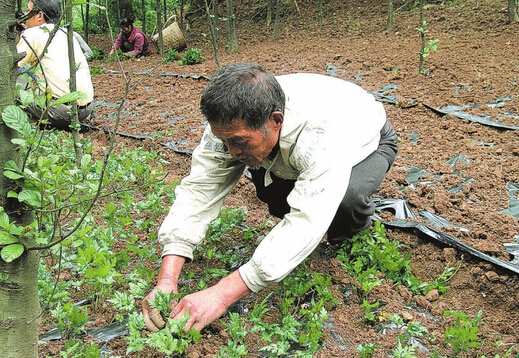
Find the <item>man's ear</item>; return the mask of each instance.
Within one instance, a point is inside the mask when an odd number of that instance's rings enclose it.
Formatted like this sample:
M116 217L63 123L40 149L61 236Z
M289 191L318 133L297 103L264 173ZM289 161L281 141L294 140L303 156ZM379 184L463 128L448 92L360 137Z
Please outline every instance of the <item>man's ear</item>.
M271 119L275 122L276 126L282 127L281 126L284 120L284 116L282 112L280 111L274 111L271 115Z

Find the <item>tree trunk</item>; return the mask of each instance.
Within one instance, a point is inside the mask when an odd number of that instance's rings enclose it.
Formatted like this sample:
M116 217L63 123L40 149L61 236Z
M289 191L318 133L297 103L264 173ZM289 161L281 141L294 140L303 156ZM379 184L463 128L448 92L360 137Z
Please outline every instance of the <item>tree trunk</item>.
M518 5L517 4L516 0L508 0L508 5L509 21L510 23L519 22L519 16L517 10Z
M324 23L323 12L323 2L322 0L318 0L318 19L319 23Z
M38 251L26 251L20 257L11 262L6 262L0 259L0 348L2 357L17 358L38 358L38 337L40 310L37 286L39 258ZM15 2L11 0L0 0L0 65L0 114L6 106L14 104L14 88L17 72L14 64L16 53L15 42L16 34L14 28L9 29L9 22L14 21L15 7ZM0 180L0 204L13 222L15 219L19 225L28 225L32 220L32 213L25 211L18 201L7 198L7 191L16 189L14 182L1 175ZM16 137L16 132L6 126L0 120L0 166L3 170L6 161L13 160L21 166L21 154L18 146L12 143L11 139ZM28 246L33 246L32 243L24 243Z
M142 0L141 3L142 21L142 28L141 30L146 34L147 34L146 29L146 15L145 0Z
M89 29L90 11L90 5L86 5L85 19L84 24L84 39L87 44L88 44L89 40L88 41Z
M267 6L266 23L267 27L269 27L271 23L272 19L272 10L274 5L273 4L275 0L267 0Z
M77 88L76 83L76 65L74 52L73 35L72 0L67 0L65 6L65 17L68 23L67 32L67 39L69 62L70 79L69 80L69 88L70 92L75 92ZM79 130L80 126L78 116L78 109L77 102L73 101L71 107L71 113L72 135L74 140L76 157L78 166L82 165L81 164L82 151L80 145Z
M274 30L274 41L278 41L277 40L279 36L279 30L280 14L281 0L273 0L275 5L275 11Z
M236 32L235 25L235 15L233 9L233 0L227 0L226 8L227 12L227 53L235 53L238 49L238 45Z
M386 31L390 31L393 27L393 21L394 7L393 0L387 0L387 18Z
M164 49L163 36L162 27L161 6L161 2L162 1L158 0L156 1L157 11L157 19L158 39L159 52L161 56L164 56Z
M420 23L419 28L421 29L420 33L421 39L421 45L419 55L420 53L419 66L419 73L422 74L424 73L423 64L424 64L424 60L425 38L425 32L424 15L423 13L424 9L424 5L425 1L424 0L420 0Z

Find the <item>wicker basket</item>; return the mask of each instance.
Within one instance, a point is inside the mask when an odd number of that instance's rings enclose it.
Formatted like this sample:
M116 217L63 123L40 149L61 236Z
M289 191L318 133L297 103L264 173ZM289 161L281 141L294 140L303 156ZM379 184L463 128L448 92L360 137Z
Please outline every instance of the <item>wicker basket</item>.
M177 23L178 22L173 21L170 25L166 27L162 30L164 50L171 48L175 50L180 51L187 47L186 41ZM159 35L158 33L153 35L151 40L158 49Z

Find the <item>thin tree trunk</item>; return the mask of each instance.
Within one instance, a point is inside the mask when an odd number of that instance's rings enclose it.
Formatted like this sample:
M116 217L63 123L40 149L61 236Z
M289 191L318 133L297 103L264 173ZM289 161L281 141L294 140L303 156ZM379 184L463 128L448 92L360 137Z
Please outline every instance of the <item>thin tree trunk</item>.
M323 2L322 0L318 0L318 17L319 23L323 23L324 22L323 15Z
M72 0L67 0L65 7L65 17L68 21L67 34L69 65L70 76L69 79L69 88L70 92L75 92L77 88L76 83L76 67L74 51L72 16ZM80 126L78 116L78 109L77 102L73 100L71 107L71 113L72 135L74 140L75 146L74 145L76 157L78 167L82 166L81 165L82 150L80 144L79 132Z
M161 2L162 1L158 0L156 1L157 9L157 18L158 38L159 51L161 56L164 56L164 48L163 37L162 26L161 7Z
M166 24L168 17L167 4L166 0L163 0L163 23Z
M37 283L38 275L39 255L37 251L26 251L20 257L11 262L6 262L0 258L0 351L2 357L17 358L38 358L38 335L40 319L40 309L38 297L38 287ZM14 27L10 28L8 23L14 19L16 1L8 0L0 0L0 65L0 114L6 106L14 104L14 88L17 74L15 60L20 58L16 54L15 41L16 35ZM9 217L10 221L16 221L18 225L28 225L32 220L32 213L25 210L23 206L16 200L12 198L7 199L7 193L11 190L16 190L16 184L5 176L0 175L0 203ZM21 153L18 146L12 143L10 139L17 138L16 132L8 127L0 121L0 167L4 168L6 161L13 160L21 166ZM28 246L33 246L33 243L23 242Z
M141 3L141 11L143 15L142 16L142 30L144 33L148 33L146 31L146 15L145 0L142 0Z
M233 0L227 0L226 8L227 12L227 53L235 53L238 49L238 45L236 32L235 25L235 15L233 9Z
M425 1L424 0L420 0L420 23L419 28L421 29L420 33L421 39L420 53L419 66L419 72L421 75L424 71L423 69L424 59L425 40L424 15L423 13L424 9L424 5Z
M211 17L211 14L208 2L208 0L204 0L205 7L208 18L209 28L210 26L211 42L212 42L215 59L218 68L222 67L220 65L218 54L218 46L216 42L216 37L215 30L216 30Z
M387 0L387 16L386 31L390 31L393 27L393 21L394 9L394 5L393 0Z
M277 40L279 37L279 30L280 16L280 12L281 0L274 0L275 6L275 11L274 30L274 41L278 41Z
M219 33L218 21L219 17L218 10L218 0L212 0L211 5L212 3L212 16L214 32L215 37L215 41L218 39Z
M508 7L509 21L510 23L519 22L519 16L517 11L518 3L517 4L516 0L508 0Z
M87 43L88 45L89 30L90 12L90 6L88 3L86 6L85 18L84 25L84 39Z
M267 0L267 6L266 23L267 27L269 27L272 21L272 16L273 4L275 0Z

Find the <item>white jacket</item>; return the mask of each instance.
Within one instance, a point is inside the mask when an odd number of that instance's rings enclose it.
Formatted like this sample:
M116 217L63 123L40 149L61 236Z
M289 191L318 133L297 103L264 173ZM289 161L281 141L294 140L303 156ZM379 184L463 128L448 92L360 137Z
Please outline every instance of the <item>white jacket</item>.
M314 74L291 74L276 77L285 92L286 104L279 142L279 150L273 159L267 159L260 165L267 169L264 185L270 184L270 172L281 178L296 180L294 188L287 199L291 210L269 233L256 249L250 261L238 269L247 287L256 293L272 282L280 281L308 256L321 241L327 230L347 189L351 168L377 149L381 130L386 121L383 105L375 101L374 97L355 84L332 77ZM159 231L159 239L163 246L162 256L173 254L192 259L194 249L204 238L210 222L217 217L225 197L241 176L245 168L244 164L231 157L220 140L214 136L208 126L200 143L194 151L191 172L176 189L176 198Z

